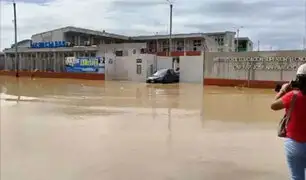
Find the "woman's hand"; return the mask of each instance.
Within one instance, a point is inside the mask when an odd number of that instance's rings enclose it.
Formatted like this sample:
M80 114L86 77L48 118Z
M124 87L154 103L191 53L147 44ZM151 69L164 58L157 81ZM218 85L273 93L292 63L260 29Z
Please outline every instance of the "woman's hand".
M283 84L279 92L276 94L275 99L276 100L280 99L280 98L288 92L292 90L291 83L290 82L288 83Z
M284 84L283 84L280 90L281 93L285 93L291 90L292 88L291 87L291 83L286 83Z
M271 109L274 110L279 110L284 108L283 101L282 103L281 97L285 95L288 92L292 90L291 82L283 84L280 90L276 95L275 97L275 101L271 104Z

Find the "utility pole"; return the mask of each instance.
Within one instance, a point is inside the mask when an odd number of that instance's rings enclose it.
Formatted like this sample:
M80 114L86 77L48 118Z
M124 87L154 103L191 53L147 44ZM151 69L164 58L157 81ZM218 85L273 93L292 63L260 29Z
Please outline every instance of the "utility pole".
M16 69L16 76L18 79L19 75L19 63L18 50L17 35L17 20L16 9L16 5L15 1L13 1L13 5L14 17L14 28L15 44L15 53Z
M257 50L259 53L260 49L260 41L258 39L258 43L257 46L258 44Z
M170 21L169 36L169 56L171 56L172 48L172 21L173 17L172 19L173 15L173 3L169 0L166 1L169 3L170 7Z

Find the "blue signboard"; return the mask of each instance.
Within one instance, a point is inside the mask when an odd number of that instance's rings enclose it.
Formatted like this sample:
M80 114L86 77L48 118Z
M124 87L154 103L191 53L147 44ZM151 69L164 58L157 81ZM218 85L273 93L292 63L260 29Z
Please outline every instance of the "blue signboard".
M67 47L67 45L66 41L52 41L50 42L32 42L31 44L31 48L56 48L63 47Z
M94 73L92 72L99 73L104 73L105 69L105 59L100 57L85 57L79 58L71 57L67 57L65 60L65 67L67 72L89 72Z

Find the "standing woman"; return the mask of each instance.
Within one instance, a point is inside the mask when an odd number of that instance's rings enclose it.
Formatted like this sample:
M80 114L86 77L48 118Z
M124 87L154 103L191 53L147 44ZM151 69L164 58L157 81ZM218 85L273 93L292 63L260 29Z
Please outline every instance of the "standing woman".
M296 75L297 87L293 90L290 83L287 83L283 85L279 93L276 95L275 100L271 105L271 109L276 111L278 110L285 109L287 114L290 107L291 101L295 93L296 98L294 104L286 130L287 131L286 135L285 144L284 142L285 147L287 162L289 168L291 180L306 180L306 126L306 64L302 64L298 69Z

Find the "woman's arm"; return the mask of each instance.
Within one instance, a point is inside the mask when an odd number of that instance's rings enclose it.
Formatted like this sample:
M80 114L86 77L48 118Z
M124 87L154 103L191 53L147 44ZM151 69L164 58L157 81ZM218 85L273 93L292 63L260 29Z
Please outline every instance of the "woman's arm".
M283 85L280 91L276 94L274 102L272 102L271 107L271 109L277 111L275 110L280 110L285 108L288 106L286 105L290 103L291 98L289 97L291 93L286 93L291 90L290 85L290 83L287 83ZM285 94L285 98L284 96Z
M282 99L278 99L274 101L271 105L271 109L275 111L280 110L285 108L285 104L284 106Z

